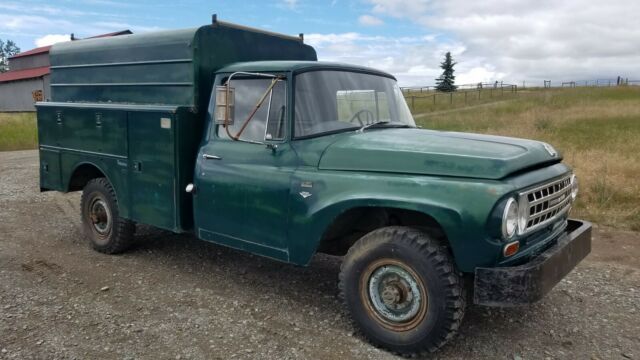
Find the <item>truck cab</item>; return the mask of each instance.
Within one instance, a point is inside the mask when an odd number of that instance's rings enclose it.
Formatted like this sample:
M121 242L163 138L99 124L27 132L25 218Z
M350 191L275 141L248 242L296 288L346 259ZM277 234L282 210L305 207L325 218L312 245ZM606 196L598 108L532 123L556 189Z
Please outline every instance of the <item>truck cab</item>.
M83 191L80 207L84 230L94 250L110 254L125 251L133 240L136 224L143 223L179 233L188 232L201 239L305 267L317 251L344 257L339 279L339 293L357 328L374 344L402 354L433 352L451 339L460 326L467 302L488 306L513 306L538 301L590 252L591 224L568 218L578 192L578 181L552 145L533 140L423 129L417 126L393 75L381 71L354 65L317 61L315 51L299 37L289 37L214 20L212 25L193 29L80 41L52 47L52 102L37 103L42 190Z

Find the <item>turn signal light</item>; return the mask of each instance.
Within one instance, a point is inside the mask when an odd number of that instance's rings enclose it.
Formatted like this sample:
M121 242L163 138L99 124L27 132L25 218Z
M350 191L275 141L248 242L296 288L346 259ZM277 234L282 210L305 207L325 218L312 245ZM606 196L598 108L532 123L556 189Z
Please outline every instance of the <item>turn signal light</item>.
M515 254L519 251L519 243L518 241L514 241L504 246L503 253L504 257L509 257Z

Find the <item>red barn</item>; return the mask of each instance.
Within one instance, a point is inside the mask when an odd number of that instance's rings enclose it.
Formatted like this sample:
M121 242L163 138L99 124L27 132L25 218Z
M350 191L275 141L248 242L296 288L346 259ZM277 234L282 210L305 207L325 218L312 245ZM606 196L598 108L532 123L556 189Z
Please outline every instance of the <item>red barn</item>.
M37 101L44 101L48 100L50 95L49 82L50 65L49 58L49 51L52 46L44 46L17 54L9 58L9 65L10 71L0 73L0 111L35 111L34 103ZM129 29L121 31L91 37L106 37L133 34Z

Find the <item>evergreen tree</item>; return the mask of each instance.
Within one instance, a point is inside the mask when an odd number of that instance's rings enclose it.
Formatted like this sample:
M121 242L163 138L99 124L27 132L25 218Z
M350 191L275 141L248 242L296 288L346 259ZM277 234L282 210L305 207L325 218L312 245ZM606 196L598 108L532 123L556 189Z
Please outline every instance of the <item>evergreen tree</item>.
M9 70L8 65L8 58L20 52L20 50L12 40L7 40L6 44L0 38L0 73L5 72Z
M456 64L453 60L451 56L450 52L446 52L444 61L443 61L440 66L443 70L442 75L436 79L436 90L444 92L451 92L456 90L457 86L455 84L454 67Z

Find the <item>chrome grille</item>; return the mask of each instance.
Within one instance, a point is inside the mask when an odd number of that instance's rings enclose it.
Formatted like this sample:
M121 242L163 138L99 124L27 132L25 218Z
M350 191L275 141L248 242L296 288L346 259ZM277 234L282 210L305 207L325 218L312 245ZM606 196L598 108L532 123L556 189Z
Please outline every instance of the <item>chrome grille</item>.
M569 210L572 204L572 197L571 174L560 179L521 193L519 203L522 211L526 212L526 227L518 229L521 235L531 232L552 222L561 216Z

